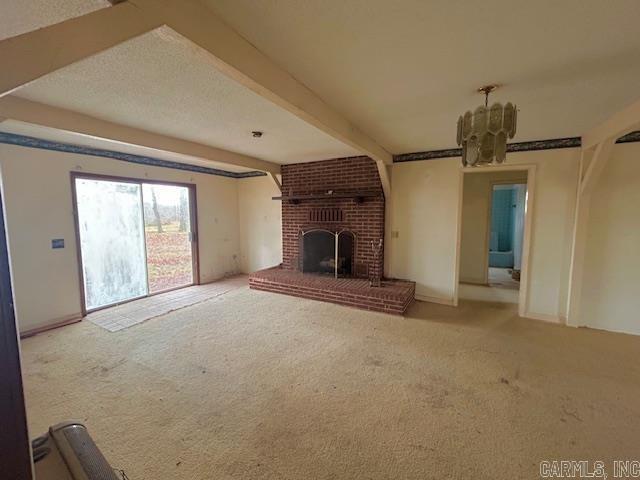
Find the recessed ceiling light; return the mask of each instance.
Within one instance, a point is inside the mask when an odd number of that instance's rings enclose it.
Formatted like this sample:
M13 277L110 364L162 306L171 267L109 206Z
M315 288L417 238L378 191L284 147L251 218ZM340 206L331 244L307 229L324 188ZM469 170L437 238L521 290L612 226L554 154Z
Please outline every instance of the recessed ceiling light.
M263 132L261 131L252 131L252 136L255 138L261 138L263 134Z

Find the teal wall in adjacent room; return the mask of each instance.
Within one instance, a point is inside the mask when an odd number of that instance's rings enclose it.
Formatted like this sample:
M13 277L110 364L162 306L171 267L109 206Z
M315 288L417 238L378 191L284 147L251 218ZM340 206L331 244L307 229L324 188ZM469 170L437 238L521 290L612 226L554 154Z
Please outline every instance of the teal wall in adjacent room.
M492 201L491 224L491 234L490 251L512 251L513 245L515 202L515 188L501 188L493 190Z

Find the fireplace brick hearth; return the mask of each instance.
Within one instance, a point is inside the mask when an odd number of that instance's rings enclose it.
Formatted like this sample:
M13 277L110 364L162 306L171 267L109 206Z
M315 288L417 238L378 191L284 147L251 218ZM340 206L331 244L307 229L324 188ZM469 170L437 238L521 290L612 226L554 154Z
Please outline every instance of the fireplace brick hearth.
M384 280L380 287L370 287L368 280L355 278L345 278L335 279L324 276L302 274L296 271L274 267L269 269L259 271L250 275L249 284L252 289L261 290L328 302L366 310L402 315L413 301L415 293L415 283L401 280Z
M414 299L415 282L386 279L378 286L371 286L369 280L382 278L384 259L385 199L376 164L370 157L351 157L317 162L282 165L282 221L283 263L279 266L250 274L250 288L320 300L371 310L402 315ZM317 249L312 254L303 252L304 247ZM331 247L332 237L337 247Z

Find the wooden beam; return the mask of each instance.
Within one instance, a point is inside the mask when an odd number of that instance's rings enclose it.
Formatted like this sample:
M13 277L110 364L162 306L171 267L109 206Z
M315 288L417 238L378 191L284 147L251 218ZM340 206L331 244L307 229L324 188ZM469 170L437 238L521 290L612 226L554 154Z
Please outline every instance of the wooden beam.
M575 220L574 224L572 249L570 265L569 284L567 302L567 325L578 327L582 325L580 318L580 308L582 296L582 289L584 270L584 263L585 259L587 242L586 242L589 217L590 197L580 197L577 200Z
M582 151L579 168L571 259L569 275L569 289L567 303L567 325L581 326L580 311L584 270L584 264L586 255L589 214L593 191L611 155L614 145L619 138L634 131L640 127L640 99L624 109L616 113L599 126L584 134L581 139Z
M280 179L278 178L278 174L277 174L273 172L269 172L268 174L271 179L274 183L280 192L282 193L282 185Z
M590 161L584 165L584 171L581 177L580 188L580 194L584 196L591 193L609 159L615 143L615 137L611 137L598 144L590 158ZM587 152L583 149L583 155Z
M385 198L388 202L391 198L391 170L392 166L376 160L376 166L377 166Z
M100 52L165 24L207 52L213 65L231 78L324 132L374 159L378 163L385 195L390 196L390 184L385 166L392 164L392 155L384 149L287 72L278 66L216 16L206 6L195 0L131 0L38 30L0 41L0 63L12 66L0 80L0 98L26 84L58 69ZM266 161L261 169L254 165L250 167L271 172L275 166ZM199 145L195 150L202 151L204 146ZM74 113L66 111L65 118ZM194 151L194 143L187 150ZM77 125L75 131L83 133ZM171 143L181 140L171 138ZM92 118L92 123L100 121Z
M58 69L83 59L166 24L185 38L203 49L215 67L236 81L331 136L367 155L378 163L385 195L390 196L390 184L385 166L392 164L392 155L329 106L313 92L272 61L222 21L206 6L195 0L128 0L109 7L38 30L0 41L0 63L12 66L0 80L0 98L26 84ZM203 158L202 151L208 147L171 138L169 143L181 142L188 151L198 150ZM256 167L253 158L251 168L272 172L275 164L265 161L262 167ZM216 160L234 164L241 156L226 151L221 157L235 156L232 161ZM153 135L149 132L138 131L134 137ZM81 126L76 125L74 132L83 133ZM69 118L74 112L65 111L64 117ZM221 150L215 149L219 158ZM101 121L92 118L92 123ZM111 124L109 130L116 124Z
M571 253L567 307L567 324L573 326L581 326L580 313L580 308L582 300L582 293L584 270L584 264L586 256L588 227L592 194L594 188L609 159L617 137L610 137L593 148L582 148L578 174L578 180Z
M586 149L592 148L601 143L612 138L614 142L620 137L640 128L640 99L627 107L614 114L602 124L594 128L582 136L582 147Z
M200 2L193 0L130 0L130 2L162 18L169 27L210 54L210 58L216 68L241 84L331 136L384 164L392 164L392 155L327 104L313 92L280 67L216 16L210 9Z
M0 41L0 65L4 65L0 79L0 98L49 73L110 48L125 41L150 31L162 25L162 21L150 11L142 11L129 1L121 4L99 10L46 27Z
M280 173L280 165L253 157L173 137L163 135L98 119L90 116L12 96L0 98L0 116L27 123L76 133L96 138L104 139L180 154L271 173Z
M586 249L586 236L589 217L590 195L582 195L582 188L583 179L594 154L592 149L583 149L581 155L578 172L578 178L576 196L576 204L573 230L571 255L569 275L569 282L567 302L567 317L566 324L572 326L580 326L579 313L581 299L584 261Z

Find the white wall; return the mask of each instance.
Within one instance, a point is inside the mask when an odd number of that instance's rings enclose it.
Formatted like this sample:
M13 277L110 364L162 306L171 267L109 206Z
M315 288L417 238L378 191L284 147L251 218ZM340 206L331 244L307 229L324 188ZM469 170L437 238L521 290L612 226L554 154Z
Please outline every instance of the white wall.
M69 172L74 171L193 183L197 185L201 279L207 282L238 271L249 272L281 263L282 254L280 202L271 200L279 192L267 176L238 180L162 168L141 166L113 160L5 145L0 145L0 156L18 319L22 332L80 314L80 297ZM395 164L392 168L392 197L388 202L386 262L389 276L417 281L417 298L453 304L456 290L456 252L461 181L459 158ZM613 157L596 188L591 213L584 285L582 323L597 328L639 333L640 279L640 228L637 207L640 202L640 143L615 146ZM557 322L565 316L571 242L577 181L578 149L509 153L506 164L536 164L536 178L529 269L530 300L527 315ZM51 250L51 238L65 238L66 249Z
M493 184L504 182L527 182L527 171L519 171L505 171L486 173L465 173L463 183L462 228L460 245L460 271L459 280L463 282L483 284L487 283L490 220Z
M81 306L71 188L70 172L74 171L196 184L199 235L200 279L205 283L239 271L239 240L237 180L228 178L164 168L139 165L108 159L0 144L0 163L18 323L22 332L80 315ZM64 238L66 248L57 250L50 249L53 238Z
M391 230L398 233L398 238L391 238L389 265L389 274L394 277L411 279L417 282L416 297L450 304L454 302L456 290L456 247L458 235L458 206L461 181L459 158L401 163L393 165L392 183ZM566 301L579 155L579 149L508 153L506 164L536 164L536 185L529 265L529 301L527 315L547 320L559 321L566 316Z
M252 177L238 180L238 201L240 240L240 265L243 273L250 273L257 270L277 265L282 262L282 232L281 201L272 200L273 195L278 197L281 193L271 178L267 177Z
M459 159L437 159L439 160L422 161L394 164L392 170L392 195L386 227L391 229L390 245L385 250L389 276L399 278L409 279L416 282L416 295L417 299L452 303L456 281L456 257L458 202L460 184Z
M614 147L612 155L596 185L592 196L587 233L587 242L584 269L582 300L580 308L580 320L582 325L601 329L640 334L640 143L620 144Z

